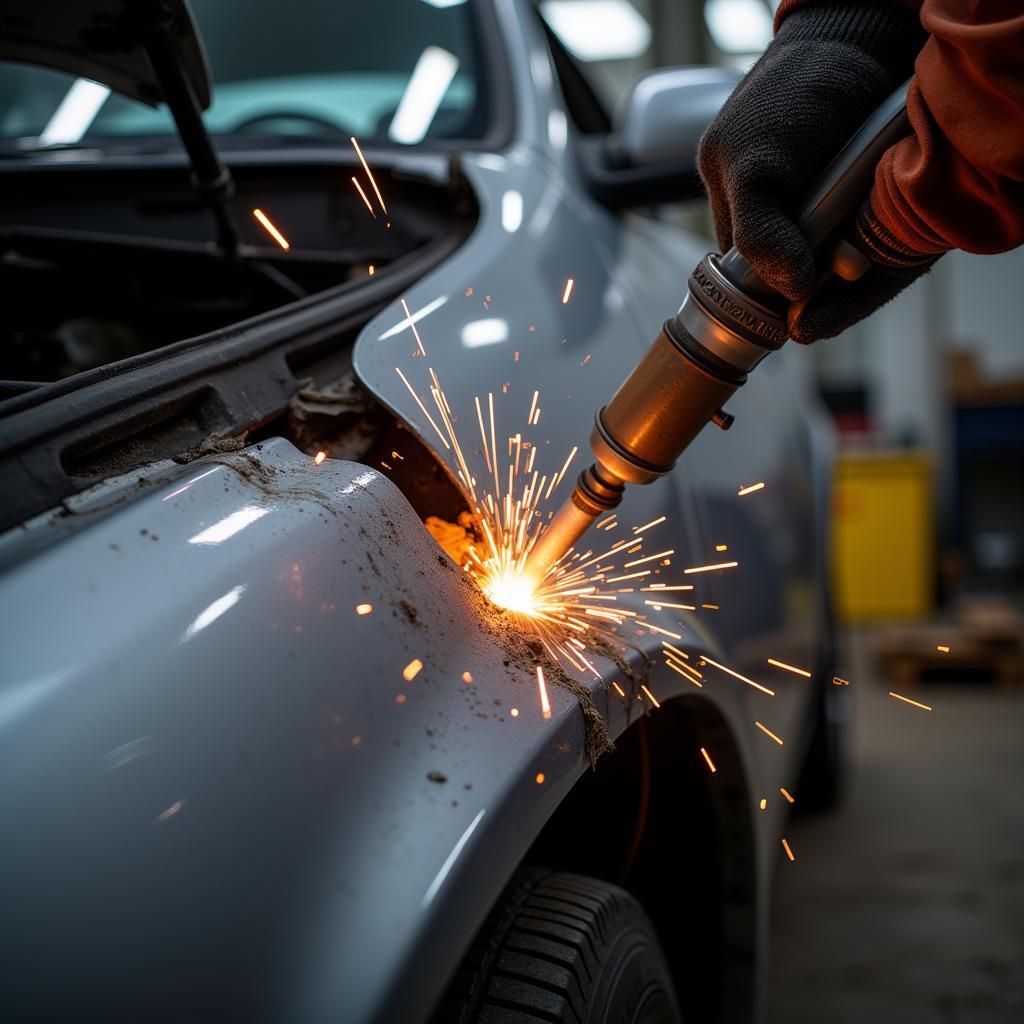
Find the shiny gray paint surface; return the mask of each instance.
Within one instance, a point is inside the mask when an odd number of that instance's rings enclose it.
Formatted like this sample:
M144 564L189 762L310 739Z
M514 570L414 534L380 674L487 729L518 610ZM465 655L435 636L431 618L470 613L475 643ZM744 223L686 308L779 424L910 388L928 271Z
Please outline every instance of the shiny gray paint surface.
M504 880L583 771L581 717L573 699L553 689L553 718L540 717L534 683L479 626L469 582L445 561L400 493L376 469L329 461L318 468L282 440L245 453L169 470L167 483L77 514L90 524L0 575L4 652L0 675L0 808L10 839L0 844L5 960L20 965L10 1005L100 1006L127 1018L161 992L162 1009L294 1021L416 1020L425 1015ZM481 222L462 249L405 295L428 355L416 357L400 303L385 309L361 334L354 360L363 382L446 457L394 369L398 365L424 398L427 365L436 368L461 425L472 425L472 397L493 391L504 433L522 429L534 389L540 389L541 420L533 435L550 467L578 444L580 469L592 417L679 302L686 275L704 244L648 217L614 218L583 197L547 52L525 8L510 0L496 6L512 60L518 141L503 154L466 155L466 173L481 202ZM680 567L714 560L716 542L739 554L741 571L700 580L700 599L722 607L661 621L682 624L688 650L702 650L777 689L773 700L714 672L700 692L656 660L649 685L662 701L687 692L715 704L734 734L753 794L792 784L808 683L767 668L767 655L808 666L814 650L814 478L806 409L787 354L769 361L732 403L738 422L729 436L705 432L666 481L630 491L619 515L625 525L668 515L661 533ZM609 685L618 670L598 658L599 678L581 675L618 736L628 717ZM764 882L777 849L778 799L765 816L755 810ZM752 727L757 717L791 741L781 750ZM735 490L756 478L769 483L758 495L738 500ZM629 638L654 655L661 643L649 634ZM514 229L507 194L520 196L522 218ZM401 670L415 657L425 668L408 684ZM576 282L569 304L560 301L569 276ZM375 606L367 617L353 611L364 600Z
M196 463L182 475L3 577L0 588L6 635L0 713L2 763L0 875L4 880L5 960L23 968L5 983L5 1006L56 1015L92 1005L128 1015L136 1007L181 1012L229 1007L244 1019L365 1020L394 983L396 969L445 913L450 872L471 877L470 860L486 878L538 826L579 769L580 722L573 698L553 690L553 719L545 723L535 703L532 678L503 665L506 655L479 630L467 579L440 553L394 485L367 466L329 461L318 467L280 439L218 464ZM409 683L402 671L415 657L424 669ZM159 980L165 1004L153 1006L153 984ZM541 789L532 779L542 769L551 780ZM371 615L356 615L356 604L373 603ZM436 969L448 969L440 947Z

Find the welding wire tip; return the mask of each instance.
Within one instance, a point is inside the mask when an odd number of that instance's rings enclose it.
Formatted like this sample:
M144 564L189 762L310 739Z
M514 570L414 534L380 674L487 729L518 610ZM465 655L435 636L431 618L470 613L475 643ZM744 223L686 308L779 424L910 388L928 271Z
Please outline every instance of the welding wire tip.
M570 497L560 509L538 538L524 564L524 574L530 578L540 581L547 575L553 565L560 560L597 518L580 509Z

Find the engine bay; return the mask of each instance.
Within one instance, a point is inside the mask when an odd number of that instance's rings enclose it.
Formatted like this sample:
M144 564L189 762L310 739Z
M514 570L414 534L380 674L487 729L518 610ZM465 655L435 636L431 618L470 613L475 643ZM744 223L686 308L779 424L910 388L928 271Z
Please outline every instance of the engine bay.
M0 203L0 289L7 298L0 334L0 384L4 397L218 330L339 286L357 287L407 255L420 252L449 231L457 215L451 190L381 171L394 216L372 215L353 187L348 167L305 165L278 168L240 165L233 169L237 189L229 205L241 237L237 254L225 254L213 241L213 220L182 168L124 169L59 167L14 175ZM264 209L290 244L285 252L252 214Z

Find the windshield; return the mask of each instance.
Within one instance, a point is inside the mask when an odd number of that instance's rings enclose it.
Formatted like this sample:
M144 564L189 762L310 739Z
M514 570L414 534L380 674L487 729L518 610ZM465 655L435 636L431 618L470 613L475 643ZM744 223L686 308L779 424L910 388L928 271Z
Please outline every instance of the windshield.
M212 134L294 135L331 140L351 136L411 145L427 139L480 139L488 132L489 124L473 20L467 0L375 0L360 4L335 0L192 0L191 6L208 55L214 86L213 104L204 116ZM0 138L29 140L40 145L74 144L86 140L174 135L174 127L165 107L155 109L110 92L106 87L71 75L27 65L1 64L0 69Z

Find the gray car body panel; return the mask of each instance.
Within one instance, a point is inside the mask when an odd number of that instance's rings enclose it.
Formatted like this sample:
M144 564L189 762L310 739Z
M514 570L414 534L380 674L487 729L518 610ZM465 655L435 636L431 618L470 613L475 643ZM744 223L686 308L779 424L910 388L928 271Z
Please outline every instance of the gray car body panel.
M553 688L551 719L540 716L534 681L481 625L474 585L441 554L402 495L375 468L333 461L318 465L277 439L242 453L155 471L157 482L135 492L103 487L74 506L78 529L11 565L0 578L4 657L0 675L0 811L9 828L0 852L9 1007L119 1018L175 1013L301 1022L419 1020L428 1012L494 898L541 829L585 770L582 719L574 697ZM452 406L469 425L473 396L494 392L506 432L522 428L534 389L541 390L538 442L556 466L574 444L581 469L591 419L678 303L686 274L704 244L668 224L634 214L617 220L583 195L545 42L527 4L498 0L497 11L511 61L518 141L504 153L465 155L466 174L480 199L481 221L466 245L405 295L428 355L418 357L398 303L366 325L354 352L358 374L443 458L449 457L394 371L400 365L422 394L428 364L438 370ZM815 530L827 453L789 352L771 358L731 404L738 421L728 436L705 431L666 481L629 491L618 517L627 526L667 515L662 532L677 567L718 560L714 545L725 543L740 569L700 580L700 601L722 607L653 620L684 631L687 644L776 689L772 699L713 669L701 691L661 664L655 635L629 638L655 660L648 684L662 702L683 695L713 703L736 739L758 838L759 889L766 888L784 809L776 789L794 783L810 683L767 666L766 657L811 666L821 552ZM617 737L637 715L609 689L619 667L596 657L599 678L579 673ZM505 340L471 346L481 320L504 321ZM59 526L43 518L7 542L14 549ZM514 231L505 195L518 192L523 213ZM781 749L753 727L759 719L788 741ZM741 500L738 487L762 478L766 489ZM424 666L411 682L402 671L414 658ZM566 278L576 281L570 302L561 303Z

